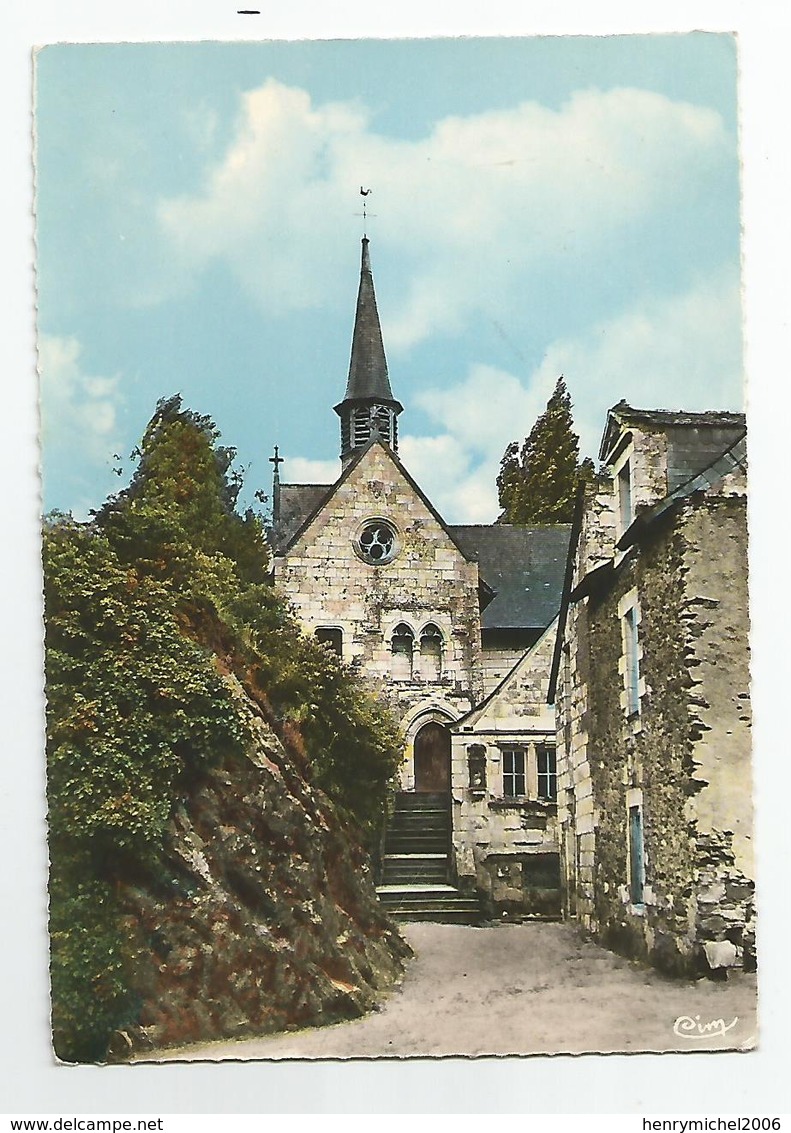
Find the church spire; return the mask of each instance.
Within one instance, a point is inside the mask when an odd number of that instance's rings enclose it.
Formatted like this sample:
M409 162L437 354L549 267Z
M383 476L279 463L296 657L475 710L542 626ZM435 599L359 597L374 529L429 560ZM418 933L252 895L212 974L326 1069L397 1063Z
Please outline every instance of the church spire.
M344 400L334 408L341 418L341 458L345 463L355 450L365 444L372 436L377 435L397 452L397 417L403 407L393 397L389 379L371 269L368 237L362 239L361 271L355 318L349 371Z

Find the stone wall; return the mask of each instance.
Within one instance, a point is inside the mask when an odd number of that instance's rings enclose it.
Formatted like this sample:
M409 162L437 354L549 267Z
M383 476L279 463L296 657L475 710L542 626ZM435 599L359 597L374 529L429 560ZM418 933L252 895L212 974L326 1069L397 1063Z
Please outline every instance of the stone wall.
M554 718L546 697L556 629L555 623L524 656L503 684L478 711L472 713L454 729L452 747L453 841L459 886L476 890L489 917L558 916L560 912L560 892L556 803L538 799L537 746L554 744ZM503 778L503 751L513 747L525 752L526 795L518 799L505 797Z
M285 554L275 560L275 582L292 603L301 622L310 630L322 625L343 631L343 659L357 665L393 704L402 719L415 706L435 694L454 704L453 720L483 696L480 657L480 623L477 564L467 561L393 460L385 445L373 444L337 489L332 499ZM393 560L376 566L363 561L355 549L355 537L367 520L384 517L397 531L399 552ZM443 639L440 676L423 670L419 653L420 633L429 622L439 627ZM398 671L391 649L392 631L402 622L413 632L416 648L412 673Z
M560 749L559 810L567 914L578 917L612 947L674 971L691 971L702 965L751 964L753 954L746 530L745 497L700 496L653 525L640 546L619 561L615 579L570 608L557 697L558 744ZM637 602L641 710L631 717L625 709L623 614L627 604ZM629 808L640 811L643 830L645 883L641 901L633 904L630 886Z
M592 932L598 929L594 899L597 824L593 802L593 791L588 754L588 731L590 724L590 690L591 672L588 599L570 604L567 613L555 701L555 714L558 760L558 820L561 851L561 872L565 916L578 917ZM603 474L597 487L588 487L573 567L572 588L576 587L587 573L612 560L616 537L616 521L612 480Z
M652 506L668 494L667 470L668 466L668 440L665 432L637 429L632 429L631 482L633 507L636 513L642 508Z
M526 649L493 649L484 647L481 654L483 695L487 696L494 691L497 687L508 675L524 655Z
M692 740L693 784L696 790L689 808L695 823L698 878L697 933L711 965L753 964L755 947L754 875L755 868L752 826L751 722L750 697L746 498L742 496L708 497L682 514L683 535L686 542L685 611L691 677L689 723Z
M672 952L690 953L689 927L694 876L694 845L686 808L690 762L687 701L689 678L678 628L683 596L683 547L675 529L659 531L623 568L615 587L601 598L591 598L588 607L589 662L596 679L591 682L588 762L592 789L591 806L596 833L594 917L606 943L620 950L673 966ZM621 599L636 590L639 610L640 669L643 682L639 720L629 721L623 706ZM629 801L642 803L645 847L645 902L632 904L629 889Z

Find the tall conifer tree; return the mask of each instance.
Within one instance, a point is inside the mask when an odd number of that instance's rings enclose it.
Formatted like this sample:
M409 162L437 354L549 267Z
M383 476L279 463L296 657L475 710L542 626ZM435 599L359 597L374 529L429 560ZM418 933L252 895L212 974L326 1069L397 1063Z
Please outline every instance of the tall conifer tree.
M497 481L500 505L503 509L501 522L519 524L563 523L571 521L577 484L594 476L593 462L588 458L579 462L579 440L573 426L571 398L561 375L543 413L538 419L520 448L517 440L509 444L503 456Z

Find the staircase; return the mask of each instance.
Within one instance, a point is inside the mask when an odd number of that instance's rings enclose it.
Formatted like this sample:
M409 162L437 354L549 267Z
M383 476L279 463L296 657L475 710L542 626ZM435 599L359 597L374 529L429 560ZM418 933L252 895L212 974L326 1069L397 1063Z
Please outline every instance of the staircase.
M381 884L377 888L379 899L394 919L402 921L428 921L469 924L478 924L481 918L477 898L465 896L450 883L450 796L446 793L402 792L396 795L395 809L386 832Z

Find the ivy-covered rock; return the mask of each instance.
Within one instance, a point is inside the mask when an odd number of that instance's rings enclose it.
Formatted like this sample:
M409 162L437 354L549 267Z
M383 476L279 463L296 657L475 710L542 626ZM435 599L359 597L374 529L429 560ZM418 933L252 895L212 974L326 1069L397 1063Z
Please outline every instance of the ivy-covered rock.
M375 994L399 971L406 949L379 909L366 864L400 755L394 723L352 672L314 640L306 637L267 580L267 550L259 517L234 512L238 483L212 421L182 409L179 398L161 402L142 442L140 464L128 489L111 499L88 526L53 516L44 533L52 996L55 1049L65 1061L93 1061L107 1056L114 1033L123 1048L145 1041L176 1042L333 1018L370 1005Z
M163 845L161 886L125 884L120 895L121 907L147 945L138 958L136 985L142 992L142 1008L133 1024L120 1027L112 1042L112 1054L132 1053L169 1045L256 1034L356 1017L371 1008L400 975L409 952L377 901L366 852L323 793L296 775L286 749L240 686L238 711L252 720L254 740L247 757L215 766L194 786L174 810Z

